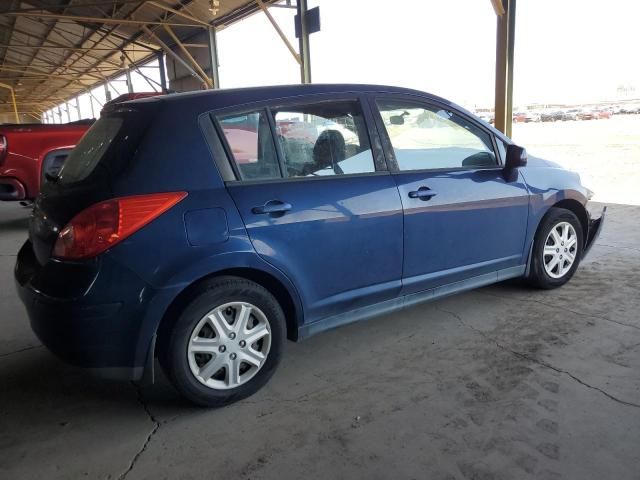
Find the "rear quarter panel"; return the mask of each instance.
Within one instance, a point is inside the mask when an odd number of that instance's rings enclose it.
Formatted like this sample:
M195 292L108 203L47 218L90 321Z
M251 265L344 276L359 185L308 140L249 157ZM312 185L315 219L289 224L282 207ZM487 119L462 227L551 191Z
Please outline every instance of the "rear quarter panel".
M241 220L225 189L212 189L191 192L184 200L142 229L107 252L114 260L128 267L144 280L146 286L138 294L140 301L148 306L140 323L136 351L136 365L143 365L151 340L171 303L190 285L208 276L228 269L247 268L267 273L279 280L289 292L295 304L297 321L302 322L303 312L296 289L284 274L260 258L254 250ZM220 224L215 225L205 222L189 228L197 228L199 238L206 238L208 231L214 240L207 244L193 245L190 234L185 227L185 220L192 212L198 214L205 210L221 210L225 212L226 221L220 218ZM214 208L202 208L209 205Z
M303 319L302 310L295 287L283 273L260 258L254 250L235 204L229 195L215 164L214 159L198 123L198 117L193 108L185 108L175 103L168 108L160 108L142 140L135 158L113 185L113 196L119 196L172 191L185 191L189 193L182 201L149 224L107 252L114 260L127 266L144 280L150 288L139 293L142 302L146 295L149 307L141 323L136 357L138 364L143 361L151 339L170 304L189 285L214 273L233 268L249 268L267 273L276 278L285 286L294 302L298 321Z

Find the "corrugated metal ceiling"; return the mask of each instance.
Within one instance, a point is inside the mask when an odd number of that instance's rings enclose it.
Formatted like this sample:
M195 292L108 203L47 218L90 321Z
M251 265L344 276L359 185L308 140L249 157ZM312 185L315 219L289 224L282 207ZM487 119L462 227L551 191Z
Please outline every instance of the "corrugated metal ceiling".
M170 45L174 44L160 23L168 23L179 39L187 39L207 24L222 28L260 10L256 1L238 0L184 0L180 1L152 0L10 0L0 2L0 82L11 85L16 93L20 112L39 112L73 96L121 72L133 62L139 62L152 57L160 50L159 46L141 30L141 21L164 42ZM0 88L0 112L11 111L9 91ZM264 3L275 3L275 0L264 0Z

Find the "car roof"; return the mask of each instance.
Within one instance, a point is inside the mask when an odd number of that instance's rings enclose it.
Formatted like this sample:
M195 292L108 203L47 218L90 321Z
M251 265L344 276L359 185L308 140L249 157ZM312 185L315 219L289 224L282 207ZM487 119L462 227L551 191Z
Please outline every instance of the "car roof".
M126 103L171 102L197 102L205 100L213 100L221 108L253 102L266 101L281 98L318 94L365 93L371 92L416 95L430 98L460 108L462 108L445 99L425 92L407 88L381 85L359 84L296 84L292 85L264 86L256 87L206 90L177 93L154 97L134 100Z
M117 105L161 103L193 111L201 111L212 110L213 104L215 110L259 102L319 94L351 94L373 93L415 96L423 99L436 101L465 113L473 117L474 115L466 109L444 98L425 92L408 88L394 86L370 84L316 84L301 84L224 89L212 89L179 93L174 93L129 101ZM488 128L505 141L511 140L492 126L487 124Z

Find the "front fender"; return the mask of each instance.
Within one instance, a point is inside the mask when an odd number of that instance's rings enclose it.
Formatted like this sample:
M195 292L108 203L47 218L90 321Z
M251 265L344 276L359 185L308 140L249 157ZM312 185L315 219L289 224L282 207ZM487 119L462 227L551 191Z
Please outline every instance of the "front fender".
M576 202L586 209L586 204L588 200L588 190L582 185L578 174L558 167L551 162L536 159L533 167L526 167L520 170L530 192L529 207L529 216L525 247L525 252L528 252L527 275L528 273L535 234L543 218L552 206L567 200Z

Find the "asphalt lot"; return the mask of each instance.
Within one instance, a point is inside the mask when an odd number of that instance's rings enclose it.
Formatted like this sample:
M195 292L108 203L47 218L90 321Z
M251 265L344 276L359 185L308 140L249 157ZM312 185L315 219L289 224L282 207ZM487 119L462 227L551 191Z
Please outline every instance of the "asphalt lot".
M320 335L299 344L288 343L283 365L267 387L251 398L221 410L200 410L185 404L162 378L156 385L139 388L127 383L110 383L93 378L79 369L62 364L38 344L13 289L12 272L16 252L26 235L27 209L0 202L0 479L148 478L314 479L395 478L462 479L640 479L640 290L640 207L611 205L604 233L570 284L556 291L531 291L517 282L503 283Z

